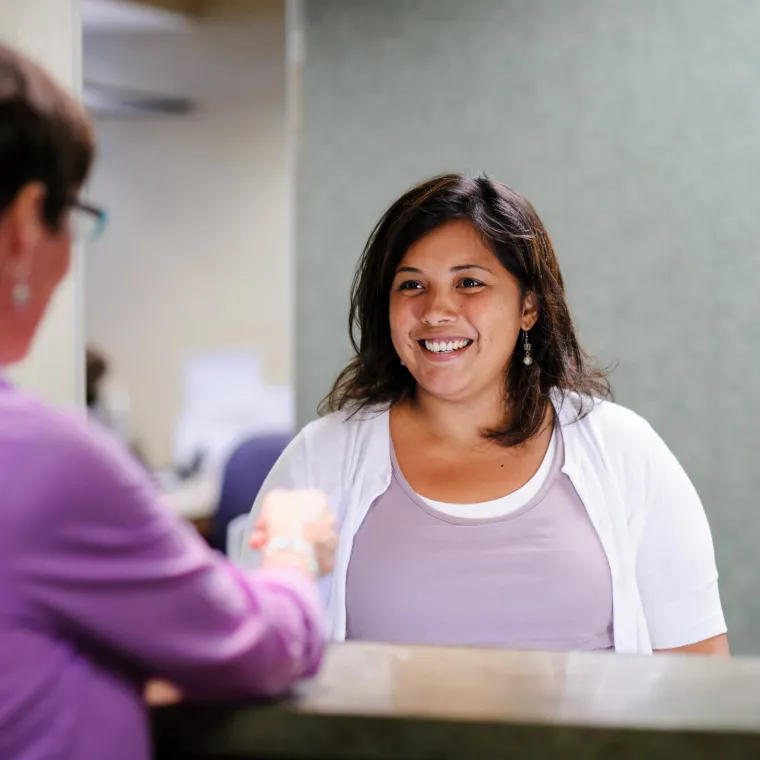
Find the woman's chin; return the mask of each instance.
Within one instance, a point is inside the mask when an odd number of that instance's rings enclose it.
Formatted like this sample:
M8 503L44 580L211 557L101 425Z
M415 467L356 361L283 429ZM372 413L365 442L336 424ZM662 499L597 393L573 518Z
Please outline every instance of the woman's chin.
M463 382L440 382L434 382L418 383L418 387L425 395L442 401L455 402L460 402L464 401L469 397L468 384Z

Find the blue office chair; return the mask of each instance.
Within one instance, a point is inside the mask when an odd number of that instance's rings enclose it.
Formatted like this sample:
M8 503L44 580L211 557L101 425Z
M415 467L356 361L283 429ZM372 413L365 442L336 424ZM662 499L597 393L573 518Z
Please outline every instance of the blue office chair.
M233 451L225 467L219 505L213 520L213 527L211 540L213 547L225 553L227 549L226 542L227 526L236 516L249 513L265 479L290 440L290 436L277 434L258 437L246 441Z

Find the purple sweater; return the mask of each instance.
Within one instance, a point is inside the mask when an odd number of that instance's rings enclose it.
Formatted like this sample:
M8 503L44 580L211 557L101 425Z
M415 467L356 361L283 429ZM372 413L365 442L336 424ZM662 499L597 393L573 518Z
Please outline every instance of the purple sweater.
M0 743L0 759L144 760L150 756L150 738L141 691L147 676L163 677L176 683L188 696L205 699L235 699L282 691L299 678L314 675L324 650L325 629L317 587L296 569L271 569L245 575L207 547L194 531L161 506L146 475L112 441L82 420L51 410L0 380Z

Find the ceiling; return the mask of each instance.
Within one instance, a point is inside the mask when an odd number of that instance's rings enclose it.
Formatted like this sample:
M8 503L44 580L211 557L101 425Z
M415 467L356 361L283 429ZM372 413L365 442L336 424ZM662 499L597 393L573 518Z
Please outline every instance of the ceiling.
M81 0L84 32L84 102L94 117L104 119L166 116L175 118L194 113L198 104L231 103L238 97L248 97L259 81L266 83L273 81L272 67L280 66L283 27L283 0L105 0Z
M119 0L81 0L82 24L86 47L102 36L121 35L182 33L192 31L200 3L190 1L175 2ZM85 78L83 99L86 106L94 116L101 118L117 118L141 116L172 115L186 113L192 110L192 103L172 93L158 92L134 92L126 88L106 85L97 80L97 72L91 71L85 55Z
M152 2L135 2L131 0L81 0L83 30L85 34L123 32L161 32L184 31L192 27L193 19L200 11L200 4L189 0L185 2L163 3L159 0Z
M83 26L85 33L160 32L182 31L192 27L193 23L203 19L248 16L252 12L281 7L283 0L81 0Z

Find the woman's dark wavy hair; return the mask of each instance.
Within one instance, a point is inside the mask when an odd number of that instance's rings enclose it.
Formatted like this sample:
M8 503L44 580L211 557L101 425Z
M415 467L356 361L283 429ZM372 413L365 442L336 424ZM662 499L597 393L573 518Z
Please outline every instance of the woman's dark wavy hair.
M349 335L356 356L340 374L333 387L320 406L320 414L345 409L353 413L377 405L394 405L415 395L416 381L401 364L392 343L389 319L390 292L397 267L409 247L446 222L469 220L505 269L517 280L524 299L531 291L537 297L538 319L530 334L534 363L527 367L521 360L511 361L505 372L506 407L504 425L484 433L504 446L516 446L534 437L542 429L551 400L550 392L579 393L578 419L589 410L592 398L608 398L612 395L605 371L592 365L579 343L565 295L564 284L550 237L532 205L519 193L486 177L473 178L452 174L434 177L411 189L390 206L371 233L357 267L353 281L349 317ZM514 356L521 356L519 339Z

